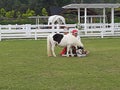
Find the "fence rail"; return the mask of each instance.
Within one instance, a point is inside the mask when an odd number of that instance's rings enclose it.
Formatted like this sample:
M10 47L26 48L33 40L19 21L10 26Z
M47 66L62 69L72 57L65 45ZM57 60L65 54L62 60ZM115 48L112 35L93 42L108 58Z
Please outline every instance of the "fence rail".
M60 25L34 25L27 24L23 25L0 25L0 42L3 39L19 38L35 38L33 39L37 40L37 38L42 37L40 38L46 37L51 33L57 32L62 33L64 32L64 26L66 26L70 28L70 32L74 27L75 29L76 24L72 24ZM114 26L110 24L87 24L85 29L84 23L83 25L82 23L81 26L80 24L81 30L79 30L79 34L82 38L83 37L98 36L102 38L106 36L120 36L120 23L115 23Z
M81 30L78 32L80 32L80 36L83 37L97 36L98 36L102 38L108 36L120 36L120 23L116 23L113 25L114 24L110 24L96 23L98 24L94 23L96 24L87 24L85 29L85 25L83 23L81 26Z

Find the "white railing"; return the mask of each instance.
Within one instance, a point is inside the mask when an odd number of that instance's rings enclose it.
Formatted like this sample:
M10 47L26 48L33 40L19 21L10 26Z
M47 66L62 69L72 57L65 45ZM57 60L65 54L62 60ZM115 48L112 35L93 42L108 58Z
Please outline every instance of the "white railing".
M0 25L0 40L4 39L19 38L35 38L35 40L40 37L42 38L46 37L51 33L60 32L58 33L63 33L65 28L63 27L67 25L37 25L26 24L24 25ZM75 24L69 24L66 26L70 27L70 28L74 28L75 26Z
M74 27L75 29L76 24L72 24L60 25L34 25L26 24L24 25L0 25L0 42L3 39L19 38L35 38L33 39L38 40L36 39L41 37L42 38L46 37L45 38L51 33L57 32L62 33L64 32L64 26L66 26L70 28L71 31ZM99 24L86 24L86 26L83 24L80 25L81 28L82 26L81 30L79 30L80 37L87 37L94 36L98 36L102 38L106 36L120 36L120 23L115 23L114 26L110 24L103 24L97 23Z
M98 24L86 24L86 29L84 24L81 24L81 28L82 27L80 31L79 32L80 36L83 37L96 36L100 36L102 38L105 36L120 36L120 23L115 23L114 25L110 24L96 23Z

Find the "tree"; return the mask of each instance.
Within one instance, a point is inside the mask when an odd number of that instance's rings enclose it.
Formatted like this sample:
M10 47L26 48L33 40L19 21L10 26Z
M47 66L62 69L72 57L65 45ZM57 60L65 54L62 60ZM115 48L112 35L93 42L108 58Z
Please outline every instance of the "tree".
M6 12L4 8L1 8L0 11L0 17L5 17Z
M34 16L35 15L35 11L33 10L28 9L25 14L24 12L22 15L23 18L31 17L29 16Z
M4 15L8 18L13 18L14 16L14 10L6 12L6 15Z
M19 11L16 12L16 17L19 18L21 17L21 12Z
M42 11L42 15L44 16L48 16L48 11L47 13L46 8L43 8Z

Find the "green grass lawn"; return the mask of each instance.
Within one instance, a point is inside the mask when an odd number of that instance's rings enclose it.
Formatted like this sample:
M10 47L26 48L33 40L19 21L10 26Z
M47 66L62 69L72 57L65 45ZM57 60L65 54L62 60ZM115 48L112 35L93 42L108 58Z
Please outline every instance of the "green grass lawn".
M58 54L62 48L58 47L55 49L57 56L56 58L52 57L47 57L46 50L46 40L5 40L0 42L0 90L120 90L120 38L102 38L104 39L98 38L82 38L82 40L86 48L86 49L90 51L90 54L86 57L81 58L79 57L62 57Z

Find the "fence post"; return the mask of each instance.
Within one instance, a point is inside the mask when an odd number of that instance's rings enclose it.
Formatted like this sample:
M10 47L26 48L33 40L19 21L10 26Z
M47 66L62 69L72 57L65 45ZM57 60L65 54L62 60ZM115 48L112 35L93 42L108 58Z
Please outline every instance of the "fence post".
M0 42L2 40L1 31L1 24L0 27Z
M8 27L9 30L11 30L11 24L9 24Z
M60 29L60 25L58 24L57 23L57 28L55 29Z
M53 30L54 28L55 30L55 25L53 24L51 24Z
M31 24L26 24L26 33L27 37L31 37L30 36Z
M105 37L104 36L103 34L104 32L105 31L101 30L101 38Z
M37 28L35 30L35 40L37 40L37 30L39 29L39 25L37 25Z

